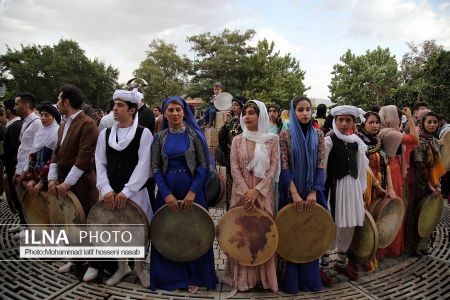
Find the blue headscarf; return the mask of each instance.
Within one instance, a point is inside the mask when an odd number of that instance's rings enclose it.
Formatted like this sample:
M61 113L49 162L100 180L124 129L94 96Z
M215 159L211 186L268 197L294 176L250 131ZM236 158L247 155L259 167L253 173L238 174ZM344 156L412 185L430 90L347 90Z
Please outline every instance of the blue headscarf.
M295 98L291 101L290 110L290 128L292 156L292 167L291 174L293 177L293 181L299 193L302 198L306 197L313 187L314 183L314 179L317 161L318 141L318 136L316 131L312 124L312 117L307 126L306 138L305 137L298 119L295 112L294 102Z
M193 130L201 141L203 146L204 151L207 162L207 168L210 173L215 167L215 163L214 159L211 155L208 146L205 136L199 127L191 110L189 106L184 99L178 96L172 96L165 99L165 100L162 106L162 110L164 113L168 105L171 101L175 101L183 108L184 114L184 120L186 125ZM163 129L168 128L168 122L166 118L163 118Z

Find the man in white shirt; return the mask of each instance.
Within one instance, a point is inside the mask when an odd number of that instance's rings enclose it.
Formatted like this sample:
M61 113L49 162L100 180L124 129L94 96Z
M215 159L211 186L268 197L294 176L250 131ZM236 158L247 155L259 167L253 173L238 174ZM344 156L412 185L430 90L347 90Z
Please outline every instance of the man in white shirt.
M132 91L116 90L113 97L115 106L113 110L115 123L111 129L101 130L97 143L95 158L97 174L97 187L103 196L106 206L111 209L122 209L127 201L132 201L139 205L146 214L149 222L152 216L149 194L145 186L147 180L150 176L150 149L153 138L149 129L138 125L138 103L144 96L136 88ZM117 270L113 276L106 281L106 285L115 285L127 274L131 271L126 261L119 261ZM149 277L143 270L143 261L135 261L135 270L143 286L149 287ZM85 279L95 278L98 270L92 267L86 272Z
M28 166L29 155L30 155L36 133L42 128L42 124L38 115L34 112L37 102L36 97L30 93L21 93L16 95L15 100L15 105L14 109L23 121L23 124L19 136L20 144L17 155L17 163L13 180L15 184L22 184L23 178L25 177ZM25 232L23 230L13 236L16 238L22 238ZM22 210L21 206L16 208Z

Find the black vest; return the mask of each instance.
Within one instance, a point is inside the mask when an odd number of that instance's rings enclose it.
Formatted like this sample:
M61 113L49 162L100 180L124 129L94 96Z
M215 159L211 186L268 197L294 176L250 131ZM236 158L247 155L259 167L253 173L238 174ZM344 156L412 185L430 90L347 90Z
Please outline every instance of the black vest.
M350 174L355 180L358 176L357 161L358 144L357 142L351 143L347 143L343 141L338 138L333 134L331 137L333 145L328 158L327 169L327 177L337 180L341 179Z
M107 129L105 137L106 137L106 143L107 175L110 185L115 193L120 193L123 189L125 185L129 180L139 160L138 152L140 145L140 141L144 128L144 127L138 125L134 138L124 150L120 151L114 149L109 146L108 142L111 130L110 128Z

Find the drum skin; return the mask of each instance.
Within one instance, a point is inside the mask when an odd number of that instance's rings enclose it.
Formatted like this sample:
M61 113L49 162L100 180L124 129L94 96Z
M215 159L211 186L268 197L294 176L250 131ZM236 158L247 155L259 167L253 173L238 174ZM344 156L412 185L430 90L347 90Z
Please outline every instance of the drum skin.
M269 214L261 209L257 208L250 211L245 211L242 205L231 209L223 215L218 224L216 230L216 234L219 246L228 258L232 259L245 266L255 266L263 264L273 257L278 245L278 231L274 220Z
M276 223L279 235L277 251L279 255L291 262L296 263L306 263L317 259L327 252L335 238L335 224L329 212L316 203L311 211L297 212L293 204L288 204L279 211L276 218Z
M370 205L369 210L372 216L376 223L378 232L378 248L385 248L391 244L397 235L402 225L405 211L405 207L401 198L394 198L392 199L387 197L380 199L376 200Z
M423 198L420 203L420 211L418 219L418 233L420 237L425 238L429 237L432 233L438 224L443 212L443 198L440 193L436 198L431 195Z
M149 223L146 215L144 211L133 201L128 199L126 202L125 207L120 209L111 209L107 208L104 201L98 201L91 209L88 215L86 222L88 224L145 224L145 241L148 241L149 237Z
M354 234L349 250L347 251L348 257L352 260L357 263L364 264L370 261L374 256L378 248L378 233L376 224L370 213L365 209L365 216L363 226L356 226Z
M208 207L214 207L218 205L222 200L225 192L225 181L221 173L217 172L215 172L210 178L207 183L207 197Z
M231 109L232 105L232 101L233 97L232 95L226 92L223 92L215 96L214 102L214 106L220 111L225 111Z
M86 224L86 217L82 206L76 195L72 191L68 190L65 197L60 197L52 194L48 192L41 192L48 201L48 210L51 224Z
M193 203L191 210L188 212L179 211L175 213L171 212L166 204L156 212L150 224L150 239L152 244L160 254L171 261L180 262L189 262L199 258L205 254L211 249L214 239L214 223L207 211L200 205ZM182 201L177 201L178 205L181 206Z
M25 219L28 224L50 224L50 220L48 210L48 204L47 200L41 192L36 196L31 195L27 190L23 196L23 211Z

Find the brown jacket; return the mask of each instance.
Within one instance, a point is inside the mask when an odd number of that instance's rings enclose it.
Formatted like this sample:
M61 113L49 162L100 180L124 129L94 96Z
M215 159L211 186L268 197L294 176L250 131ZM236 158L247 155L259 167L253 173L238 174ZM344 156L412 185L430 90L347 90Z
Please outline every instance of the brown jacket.
M99 200L99 194L96 185L96 177L94 169L94 161L96 144L99 132L96 123L82 111L72 122L67 132L65 139L61 146L61 141L65 125L61 125L58 131L58 140L56 148L53 152L52 162L57 164L59 182L63 182L73 166L74 165L84 172L76 184L71 189L78 198L82 205L87 216L91 207Z

